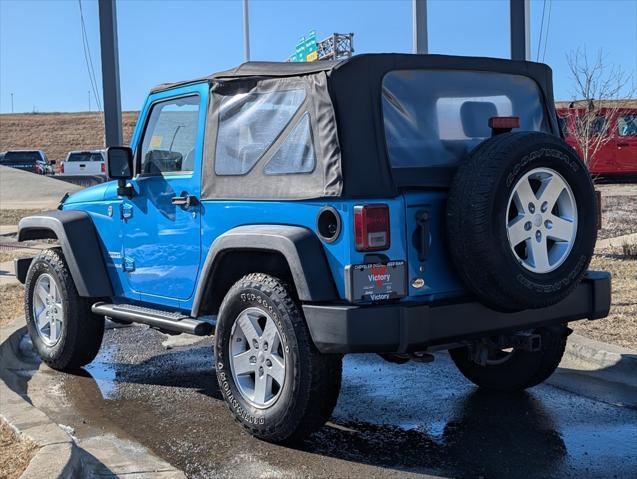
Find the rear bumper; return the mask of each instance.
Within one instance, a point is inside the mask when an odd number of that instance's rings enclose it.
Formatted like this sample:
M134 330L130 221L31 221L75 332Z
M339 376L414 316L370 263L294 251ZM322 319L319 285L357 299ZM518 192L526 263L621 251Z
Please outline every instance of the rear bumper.
M599 319L608 316L611 299L611 281L609 273L589 271L573 293L556 305L544 308L511 313L495 311L477 302L467 302L439 305L418 303L363 306L347 305L302 305L312 338L317 348L323 353L407 352L420 351L432 346L460 341L503 332L520 330L584 319Z

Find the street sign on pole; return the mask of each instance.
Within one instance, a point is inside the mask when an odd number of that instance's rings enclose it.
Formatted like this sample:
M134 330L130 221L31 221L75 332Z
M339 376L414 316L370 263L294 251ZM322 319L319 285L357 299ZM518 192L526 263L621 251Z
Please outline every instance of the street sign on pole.
M99 0L100 44L101 50L102 80L104 105L105 147L123 145L122 119L119 78L118 47L116 12L115 0Z

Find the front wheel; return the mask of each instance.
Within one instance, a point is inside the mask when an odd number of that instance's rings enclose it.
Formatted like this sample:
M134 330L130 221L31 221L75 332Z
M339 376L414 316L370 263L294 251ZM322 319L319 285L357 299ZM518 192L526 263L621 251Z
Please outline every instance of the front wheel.
M88 299L79 296L63 254L59 247L41 251L33 260L28 272L25 284L25 314L28 329L34 348L44 362L54 369L63 370L73 370L90 363L98 353L103 338L104 328L104 318L91 313L91 305Z
M494 347L489 347L483 364L476 362L472 355L469 347L463 347L450 350L450 356L461 373L473 383L485 389L504 391L511 391L522 390L537 385L549 378L559 365L565 350L566 340L570 330L562 326L537 329L536 332L541 336L541 346L539 351L528 351L513 349L502 350Z
M215 363L218 382L227 405L237 421L253 436L273 443L293 443L301 440L322 426L329 418L336 403L340 389L342 360L340 355L321 355L313 344L299 306L281 281L265 274L253 273L242 278L227 293L220 308L215 337Z

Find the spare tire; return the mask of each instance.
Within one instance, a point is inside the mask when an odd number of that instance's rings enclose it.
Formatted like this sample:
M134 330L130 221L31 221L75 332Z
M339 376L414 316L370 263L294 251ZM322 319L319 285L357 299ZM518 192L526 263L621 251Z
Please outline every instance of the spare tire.
M501 134L486 140L475 148L457 171L448 197L447 214L447 233L450 252L455 268L467 287L485 304L499 310L516 310L545 307L561 301L577 286L589 264L596 240L596 197L588 171L573 149L558 137L541 132L517 132Z

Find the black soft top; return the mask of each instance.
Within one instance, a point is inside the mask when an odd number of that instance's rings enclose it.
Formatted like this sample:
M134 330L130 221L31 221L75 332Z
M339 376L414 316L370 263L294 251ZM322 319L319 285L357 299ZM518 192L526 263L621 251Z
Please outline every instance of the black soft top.
M382 96L383 78L388 72L396 70L466 70L494 72L527 76L536 82L541 91L552 131L559 132L553 100L552 71L547 65L533 62L491 58L439 55L423 55L382 53L357 55L349 59L337 61L319 61L308 63L278 62L247 62L235 68L193 80L159 85L151 91L158 92L194 83L209 82L212 90L235 83L256 82L269 79L306 78L318 75L326 79L327 95L331 101L337 128L338 158L327 158L324 171L337 172L341 186L322 195L318 190L314 196L381 197L395 196L402 187L412 186L415 178L422 185L446 187L453 173L451 169L410 171L407 167L393 172L387 157L382 112Z

